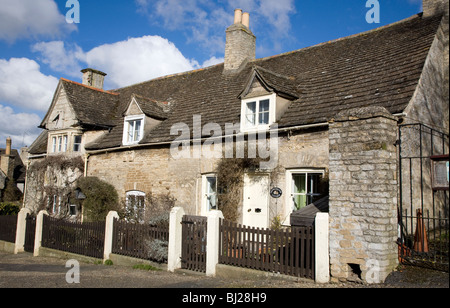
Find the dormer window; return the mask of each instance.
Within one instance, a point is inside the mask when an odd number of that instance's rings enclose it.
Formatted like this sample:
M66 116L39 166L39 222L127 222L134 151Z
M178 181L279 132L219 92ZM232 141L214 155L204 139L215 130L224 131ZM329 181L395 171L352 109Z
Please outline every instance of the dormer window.
M242 100L241 121L241 131L245 132L263 130L269 129L270 125L275 122L276 110L276 94L272 94L259 97L249 98Z
M139 143L142 139L143 138L144 120L145 116L143 115L139 115L137 116L129 116L125 117L124 129L123 142L124 145L130 145Z

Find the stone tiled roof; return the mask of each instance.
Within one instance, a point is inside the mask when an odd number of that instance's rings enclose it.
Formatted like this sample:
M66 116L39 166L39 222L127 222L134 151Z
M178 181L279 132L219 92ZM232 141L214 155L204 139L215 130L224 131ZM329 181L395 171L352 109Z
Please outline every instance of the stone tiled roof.
M108 91L104 91L61 78L61 82L66 92L66 94L70 102L81 125L96 126L114 126L116 118L119 116L117 110L119 101L118 94Z
M239 97L245 89L252 75L256 72L273 91L290 95L292 102L278 123L280 127L287 127L326 122L338 113L344 110L357 107L380 106L395 114L403 111L412 97L419 81L426 58L440 23L440 17L424 18L418 15L397 23L364 33L303 49L271 57L250 61L235 74L224 74L224 65L220 64L204 69L159 78L113 91L117 95L106 92L102 95L90 93L86 90L76 90L77 84L66 82L65 87L74 103L79 104L76 111L83 123L100 123L113 127L108 134L85 147L89 150L121 147L123 130L123 113L134 94L147 112L163 121L148 133L140 143L142 144L171 141L178 136L170 136L170 129L174 123L183 122L192 127L193 115L202 115L202 125L210 122L220 124L223 128L226 123L240 123L241 101Z
M134 98L144 114L148 116L159 120L163 120L167 119L168 115L168 104L163 102L159 102L139 95L133 94L133 98Z
M47 153L48 132L47 130L43 130L39 136L36 139L30 146L28 149L28 153L32 155L39 155Z

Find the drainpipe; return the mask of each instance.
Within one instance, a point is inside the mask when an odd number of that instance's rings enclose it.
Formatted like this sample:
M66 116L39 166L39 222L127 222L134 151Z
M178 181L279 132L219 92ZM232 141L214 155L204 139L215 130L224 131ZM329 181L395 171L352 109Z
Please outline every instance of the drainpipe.
M87 177L87 174L88 162L90 154L85 154L85 158L84 171L84 177Z

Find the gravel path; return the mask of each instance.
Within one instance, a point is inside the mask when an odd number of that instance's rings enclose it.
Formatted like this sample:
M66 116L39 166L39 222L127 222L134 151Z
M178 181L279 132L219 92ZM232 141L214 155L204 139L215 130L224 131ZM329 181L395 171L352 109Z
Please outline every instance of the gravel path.
M414 268L405 268L400 272L392 273L383 285L365 285L353 283L317 285L312 281L307 280L293 281L268 279L264 280L233 280L210 278L201 274L179 273L171 273L164 271L154 271L138 270L127 267L114 265L110 266L80 263L80 284L70 284L66 282L66 273L71 269L65 267L66 260L51 258L35 257L27 253L16 255L0 252L0 288L172 288L191 289L214 288L338 288L364 288L409 287L434 287L449 288L449 274L445 273Z

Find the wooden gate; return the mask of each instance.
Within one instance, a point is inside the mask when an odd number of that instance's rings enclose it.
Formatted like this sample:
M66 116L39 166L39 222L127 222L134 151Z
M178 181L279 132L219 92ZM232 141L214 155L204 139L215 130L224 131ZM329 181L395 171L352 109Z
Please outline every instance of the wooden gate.
M36 221L36 217L28 214L26 218L25 240L24 246L24 250L27 252L33 253L34 251L35 235Z
M206 272L206 249L207 219L206 217L185 215L182 220L182 237L183 241L182 246L182 268L194 271Z

